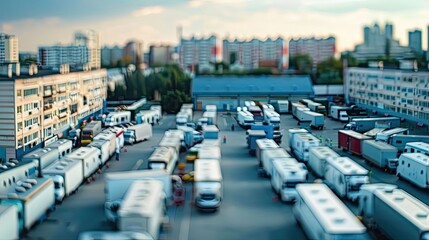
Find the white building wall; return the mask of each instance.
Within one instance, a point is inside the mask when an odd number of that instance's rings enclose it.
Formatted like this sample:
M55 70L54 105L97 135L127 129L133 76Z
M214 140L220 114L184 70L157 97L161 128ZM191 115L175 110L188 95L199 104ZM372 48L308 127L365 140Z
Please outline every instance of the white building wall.
M402 117L412 120L425 123L429 123L429 72L419 72L399 70L387 70L360 68L350 68L346 70L345 81L345 97L347 102L352 102L358 105L366 107Z

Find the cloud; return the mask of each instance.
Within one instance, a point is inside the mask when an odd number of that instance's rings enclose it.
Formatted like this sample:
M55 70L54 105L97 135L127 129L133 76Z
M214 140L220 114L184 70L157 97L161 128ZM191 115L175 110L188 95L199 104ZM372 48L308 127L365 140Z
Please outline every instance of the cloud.
M164 7L160 6L151 6L147 7L144 7L139 9L132 12L132 15L135 17L151 15L159 14L165 11L166 10Z
M193 8L197 8L201 7L205 5L227 5L231 6L236 5L241 5L252 1L254 0L189 0L187 6Z

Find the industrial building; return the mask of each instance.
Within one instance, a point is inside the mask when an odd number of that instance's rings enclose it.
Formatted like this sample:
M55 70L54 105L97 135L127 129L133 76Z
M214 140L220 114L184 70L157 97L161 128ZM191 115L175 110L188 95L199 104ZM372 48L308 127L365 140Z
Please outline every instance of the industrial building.
M280 76L198 76L193 79L191 93L194 105L197 110L202 110L206 105L211 104L217 105L218 109L229 111L235 111L237 106L244 106L244 101L268 102L270 100L282 100L286 99L293 100L298 100L302 98L308 98L314 96L313 86L310 77L306 75L298 76L293 76L284 75Z

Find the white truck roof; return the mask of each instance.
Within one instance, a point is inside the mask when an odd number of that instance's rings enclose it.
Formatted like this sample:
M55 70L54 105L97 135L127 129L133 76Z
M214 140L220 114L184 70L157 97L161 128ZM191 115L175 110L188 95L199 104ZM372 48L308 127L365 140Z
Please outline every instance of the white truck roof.
M409 146L414 148L418 147L417 148L423 149L428 152L429 152L429 143L421 142L408 142L407 141L406 146Z
M81 161L72 159L62 159L60 160L55 162L48 166L47 168L43 169L43 174L61 174L68 171L71 168L78 164L82 164Z
M198 154L198 158L201 159L216 159L220 160L221 158L221 151L219 146L206 146L204 145L199 149Z
M55 152L58 156L58 150L53 148L48 147L46 148L40 148L33 151L25 155L24 155L22 159L33 158L39 159L44 156L47 155L51 154L51 152Z
M66 158L77 159L84 159L95 153L98 153L100 150L96 148L88 147L80 147L71 153L66 156Z
M118 211L118 215L121 217L128 216L126 217L137 216L148 217L152 216L154 212L158 211L156 207L159 203L162 197L163 191L163 184L161 181L153 180L143 180L141 181L134 181L129 188L124 198Z
M259 149L266 149L275 148L279 148L279 145L273 140L272 139L268 139L264 138L265 139L258 139L257 138L256 143Z
M305 203L311 210L311 211L322 226L325 231L332 234L365 233L366 229L361 222L358 221L356 217L325 184L297 184L296 190Z
M296 135L296 139L302 141L307 141L312 142L310 141L320 142L320 140L310 133L304 133Z
M289 155L285 149L278 147L280 148L271 149L268 151L264 151L264 156L268 157L269 158L290 158L291 156Z
M328 157L327 161L330 165L337 169L342 173L345 175L366 175L368 174L368 170L364 168L351 159L347 157L340 157L333 159Z
M56 141L48 145L50 146L47 147L52 148L61 148L63 146L67 146L68 144L71 148L73 144L74 143L70 140L64 139L60 139Z
M323 114L311 111L305 111L305 114L312 116L325 116Z
M107 144L111 144L110 143L108 140L100 139L94 139L91 143L86 146L90 147L94 147L101 148L101 146L107 143Z
M387 150L396 151L397 153L398 149L397 148L387 143L380 141L371 140L367 140L362 144L367 144L372 146L380 150Z
M218 160L208 159L199 159L195 161L194 180L194 181L198 182L211 181L215 182L222 181L222 176L221 171L220 164Z
M168 163L169 161L175 153L175 149L171 147L156 147L152 154L149 156L148 160L151 161L162 161Z
M273 161L273 166L278 170L280 174L284 176L286 175L295 174L304 171L301 164L294 158L278 158ZM306 172L308 171L306 170L305 170Z
M15 184L10 188L8 189L9 191L4 193L0 195L0 199L19 199L25 201L26 201L36 194L37 191L46 187L47 185L52 184L52 188L53 186L53 180L50 178L26 178L28 179L23 179L17 180Z
M400 160L403 160L401 159L406 158L421 164L425 166L429 166L429 157L422 153L403 153L402 155L401 153Z
M94 137L94 139L108 139L108 140L116 138L116 134L110 131L104 131L102 132L101 132Z
M309 151L311 152L320 159L325 158L332 157L336 158L341 156L337 154L337 153L330 148L326 146L319 146L317 147L311 147Z
M202 128L203 132L219 132L218 126L217 128L215 125L204 125Z
M429 230L429 207L408 193L400 189L380 189L373 192L377 197L391 206L399 213L417 226L421 229Z

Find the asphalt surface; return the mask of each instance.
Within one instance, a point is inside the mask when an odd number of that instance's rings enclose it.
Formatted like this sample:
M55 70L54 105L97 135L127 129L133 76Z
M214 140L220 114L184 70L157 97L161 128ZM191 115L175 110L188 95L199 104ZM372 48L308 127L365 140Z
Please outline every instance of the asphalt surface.
M255 157L249 155L245 140L245 131L238 127L232 116L220 114L217 123L221 131L219 137L227 136L227 142L222 145L222 156L221 165L224 182L224 195L222 204L217 212L202 212L195 208L192 201L192 183L186 183L186 201L180 206L169 206L168 211L170 226L168 233L160 236L171 239L305 239L304 233L296 223L292 211L293 205L280 202L272 190L269 179L259 177L257 173L257 161ZM79 232L94 230L114 230L115 226L109 223L105 219L103 207L104 201L104 188L103 173L108 172L147 168L147 158L159 142L165 130L175 127L174 116L170 115L163 119L159 126L155 126L153 130L153 137L148 141L126 147L126 151L122 151L119 163L113 159L109 162L109 168L105 168L101 174L97 174L97 179L89 184L82 185L77 193L69 197L50 214L47 220L37 225L26 235L23 239L77 239ZM429 205L429 191L415 186L377 168L373 167L371 182L382 182L396 184L422 201ZM341 155L350 157L367 169L372 169L359 157L351 155L338 149L337 132L344 124L327 118L324 130L312 130L312 133L324 139L332 139L332 148ZM288 149L287 129L294 127L299 127L296 120L290 115L282 115L282 122L283 140L281 146ZM428 134L427 129L412 128L411 133ZM356 205L347 201L343 200L352 211L356 213ZM192 171L193 163L186 163L186 171ZM231 131L230 127L233 122L236 126L235 131ZM202 113L198 112L194 116L195 121ZM183 163L185 154L181 153L181 160ZM378 235L372 235L373 239L379 239ZM314 181L314 177L310 176L309 182Z

